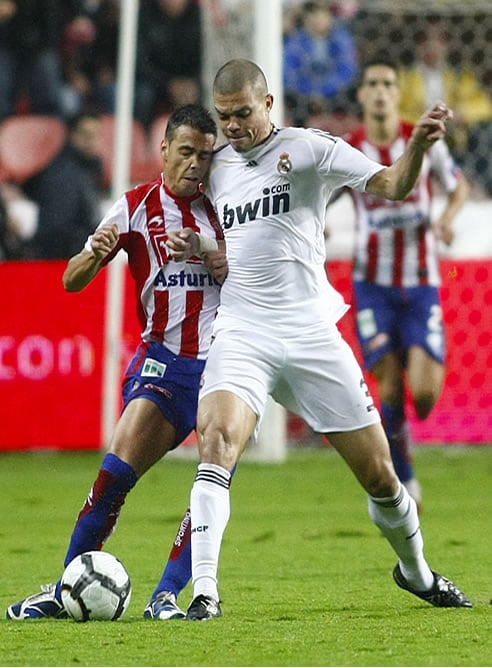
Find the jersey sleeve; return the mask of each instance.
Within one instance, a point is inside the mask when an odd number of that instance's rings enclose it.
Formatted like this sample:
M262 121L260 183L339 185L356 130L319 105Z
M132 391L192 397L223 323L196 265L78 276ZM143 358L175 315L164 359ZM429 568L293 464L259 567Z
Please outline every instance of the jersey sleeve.
M112 204L97 227L96 230L108 224L116 224L118 227L120 237L117 245L108 258L108 262L114 256L119 249L123 247L122 239L127 238L129 229L129 213L127 200L125 196L122 196ZM85 243L84 248L91 253L91 243L92 235L90 235Z
M458 181L461 177L461 171L455 162L445 141L439 140L429 149L429 156L431 163L431 169L433 174L443 187L447 193L451 193L455 191L457 187Z
M357 149L353 147L340 137L336 137L320 131L312 131L318 139L314 144L320 176L330 179L332 189L338 189L344 187L349 187L362 192L366 190L367 182L378 172L384 169L384 165L370 159Z

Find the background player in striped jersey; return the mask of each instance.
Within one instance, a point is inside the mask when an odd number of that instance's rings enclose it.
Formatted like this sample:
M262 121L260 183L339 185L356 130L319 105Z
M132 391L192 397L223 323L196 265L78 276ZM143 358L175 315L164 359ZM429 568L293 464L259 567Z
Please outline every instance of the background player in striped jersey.
M230 475L263 415L268 394L288 409L303 417L314 431L326 434L368 494L369 513L399 558L392 574L398 586L437 607L471 607L471 602L452 582L431 570L425 558L416 504L395 474L385 433L360 369L348 345L342 339L336 323L348 308L326 278L324 232L326 206L333 192L345 186L395 200L404 199L415 186L426 150L446 133L446 122L452 115L444 104L437 104L420 118L400 159L388 167L371 160L339 138L319 131L300 128L274 128L270 116L273 101L262 70L252 61L233 59L220 68L214 80L214 102L221 128L229 143L215 154L206 188L220 217L227 245L228 273L224 283L198 406L197 431L199 438L200 462L191 495L193 599L186 614L188 620L206 620L221 616L217 577L220 548L230 514ZM200 240L193 230L187 229L171 235L167 244L176 257L183 260L197 252Z
M357 328L366 366L377 378L381 403L382 420L387 436L396 473L421 508L421 490L414 473L405 408L405 374L417 418L426 419L440 396L444 379L445 339L438 286L440 282L437 236L449 245L453 239L453 220L467 198L470 186L450 155L447 145L443 139L433 144L424 156L421 173L414 188L404 201L390 201L368 192L349 190L355 203L357 225L355 247L354 282L357 310ZM390 166L401 156L412 135L414 125L400 121L399 113L400 94L396 67L386 60L374 60L363 68L358 98L363 110L364 124L346 139L371 159ZM437 220L431 224L432 184L431 179L436 179L446 195L446 203Z
M212 325L219 302L220 285L227 272L222 233L211 204L199 189L209 167L217 134L216 124L208 112L199 106L189 105L176 110L170 118L161 147L164 171L158 179L127 192L112 206L81 252L70 259L63 277L64 286L69 292L82 290L120 250L127 252L130 270L136 282L138 318L142 329L141 342L128 368L123 384L124 409L95 482L77 519L65 560L65 565L82 552L101 548L113 531L126 496L142 475L168 452L178 446L195 427L199 385L209 347ZM188 582L190 570L189 544L184 543L170 561L144 613L145 618L164 619L185 616L176 604L176 594ZM60 582L7 608L7 617L15 620L67 616L60 599ZM196 255L185 262L175 262L168 253L166 245L168 234L184 228L203 232L212 240L208 245L219 249L207 254L207 267L203 257Z

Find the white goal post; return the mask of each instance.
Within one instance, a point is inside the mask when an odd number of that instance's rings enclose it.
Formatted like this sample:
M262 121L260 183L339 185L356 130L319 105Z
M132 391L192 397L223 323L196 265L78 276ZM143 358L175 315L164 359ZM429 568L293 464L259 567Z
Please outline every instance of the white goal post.
M274 105L272 111L272 119L279 126L283 125L284 120L282 62L283 49L282 44L282 0L254 0L254 39L253 48L255 61L262 69L266 76L270 91L274 97ZM263 461L280 461L286 458L287 452L287 417L285 409L270 399L261 427L257 445L251 449L251 457Z
M117 87L115 133L111 195L113 201L119 198L129 187L131 144L130 140L133 112L135 66L138 23L138 0L123 0L121 8L121 19L118 50L117 77ZM105 329L104 336L101 422L102 443L103 447L108 447L119 415L120 407L121 342L123 326L123 302L125 283L126 256L119 252L108 267L108 277L105 298Z

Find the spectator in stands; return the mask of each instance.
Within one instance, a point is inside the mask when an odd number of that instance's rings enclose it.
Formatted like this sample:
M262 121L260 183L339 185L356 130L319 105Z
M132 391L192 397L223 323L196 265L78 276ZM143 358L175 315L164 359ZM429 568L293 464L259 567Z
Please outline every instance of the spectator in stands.
M29 248L26 240L32 237L36 228L37 216L37 207L25 197L18 187L9 183L0 183L0 261L30 259Z
M116 75L120 10L120 3L116 0L87 0L83 1L74 1L69 9L63 35L62 51L63 73L64 79L62 99L63 113L68 117L74 115L90 105L101 113L113 114L115 110L116 84Z
M61 26L62 5L61 0L0 0L0 120L17 112L21 101L25 101L28 112L41 114L60 115L61 78L59 49L61 41Z
M85 112L72 119L69 125L69 136L63 149L47 167L24 185L25 194L38 204L39 210L37 231L31 243L33 259L67 259L76 253L95 228L101 217L103 169L99 152L100 148L101 128L98 116L91 113Z
M443 99L454 111L454 130L450 134L449 140L456 158L474 181L479 183L492 195L492 165L489 157L492 153L492 97L480 83L472 69L468 66L457 67L450 64L449 34L439 22L430 24L425 32L420 35L416 61L413 66L400 69L401 109L402 117L414 122L430 104L437 99Z
M201 98L201 9L197 0L147 0L142 6L139 17L139 33L137 53L137 70L135 96L135 116L147 129L158 111L167 112L181 105L197 103Z
M283 0L282 4L283 12L283 31L284 37L291 33L302 26L303 3L300 3L299 0ZM360 4L359 0L331 0L330 6L333 16L344 20L354 18L360 10Z
M285 36L284 43L284 83L286 107L296 125L306 125L308 116L343 108L348 103L343 100L343 94L349 96L349 89L358 74L358 57L354 38L348 27L341 22L336 21L326 0L312 0L303 4L302 25Z

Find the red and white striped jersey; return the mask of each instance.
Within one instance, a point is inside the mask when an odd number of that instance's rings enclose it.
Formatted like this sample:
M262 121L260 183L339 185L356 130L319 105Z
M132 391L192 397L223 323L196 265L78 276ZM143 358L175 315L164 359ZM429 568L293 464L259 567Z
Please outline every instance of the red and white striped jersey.
M440 285L437 241L431 226L432 179L436 178L447 192L452 192L456 189L460 173L444 141L440 140L429 149L424 159L421 175L414 189L404 201L390 201L365 192L349 190L355 205L357 222L354 273L355 280L363 280L386 286L407 287L422 285ZM402 121L399 136L391 145L383 147L372 144L368 139L363 126L348 136L347 141L372 159L388 166L394 163L403 152L414 126Z
M168 254L166 244L169 231L188 227L217 239L222 239L223 235L210 202L202 192L189 197L176 197L166 186L161 177L155 181L139 186L125 194L114 203L99 225L116 223L120 233L118 244L111 254L104 260L107 264L121 248L127 253L130 271L136 283L137 305L137 315L142 328L142 340L160 342L177 355L193 358L205 359L209 348L213 325L219 302L220 284L207 272L202 258L194 257L185 262L177 262ZM90 237L86 247L90 251Z

